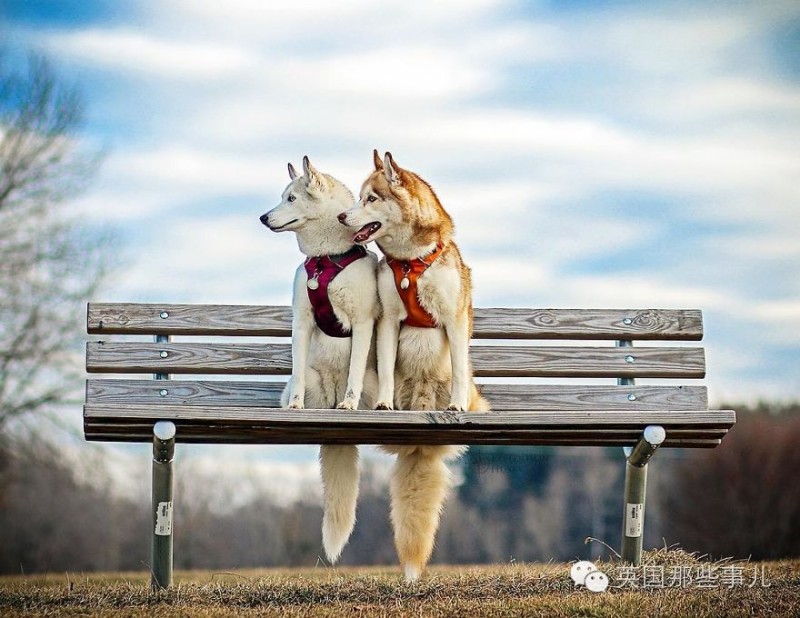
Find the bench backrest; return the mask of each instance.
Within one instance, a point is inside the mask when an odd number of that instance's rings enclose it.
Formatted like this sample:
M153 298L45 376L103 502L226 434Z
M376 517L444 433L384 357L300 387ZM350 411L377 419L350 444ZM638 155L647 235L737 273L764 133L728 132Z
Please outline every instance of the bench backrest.
M484 379L481 389L496 411L614 411L636 413L652 411L701 411L709 408L705 386L680 384L634 385L635 378L702 378L705 374L704 350L696 346L666 344L702 339L702 312L695 310L629 310L476 308L471 355L475 376ZM113 379L90 379L87 383L86 405L156 405L257 407L277 407L284 382L274 379L291 373L291 307L279 306L119 304L89 304L87 330L91 335L148 335L151 340L106 340L87 343L86 365L88 373L119 374ZM132 439L129 431L118 436L106 426L86 421L86 435L94 439ZM120 379L121 374L152 374L156 379ZM693 442L689 433L683 443L688 446L712 446L718 443ZM201 375L203 379L181 379L166 383L163 378ZM558 384L520 378L558 378ZM257 380L243 380L241 376L265 376ZM609 379L607 384L598 383L597 378Z

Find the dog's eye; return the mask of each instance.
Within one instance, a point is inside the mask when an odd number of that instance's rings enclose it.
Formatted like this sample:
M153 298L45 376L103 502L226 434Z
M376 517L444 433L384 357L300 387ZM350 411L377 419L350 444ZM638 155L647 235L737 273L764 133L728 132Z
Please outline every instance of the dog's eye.
M289 202L293 202L296 200L296 196L292 194L291 194L287 197L287 201Z
M368 202L375 202L377 199L377 197L373 195L369 195L367 199Z

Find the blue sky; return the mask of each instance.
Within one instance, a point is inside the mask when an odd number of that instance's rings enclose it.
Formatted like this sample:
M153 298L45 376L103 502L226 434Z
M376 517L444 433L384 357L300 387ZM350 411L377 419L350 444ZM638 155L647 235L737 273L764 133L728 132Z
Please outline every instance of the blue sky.
M457 224L457 239L474 272L476 306L601 307L685 307L705 310L709 368L708 385L713 400L796 399L800 389L800 6L795 2L517 2L510 0L410 0L404 3L304 0L291 2L166 0L147 2L5 0L1 36L11 61L21 61L28 50L44 51L64 75L82 85L89 105L87 141L107 148L110 156L92 189L72 206L79 213L114 226L124 241L128 266L105 292L103 300L247 303L289 303L293 266L300 258L293 238L264 231L257 217L276 202L287 180L286 163L308 154L317 167L340 178L356 191L370 168L372 147L391 150L399 163L419 172L433 184Z

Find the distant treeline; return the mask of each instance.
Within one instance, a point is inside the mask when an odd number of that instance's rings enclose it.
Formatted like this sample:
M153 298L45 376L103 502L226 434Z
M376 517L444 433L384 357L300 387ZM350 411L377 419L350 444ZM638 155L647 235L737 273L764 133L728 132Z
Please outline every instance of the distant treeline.
M452 564L563 560L609 555L601 542L584 543L589 536L618 549L621 531L623 464L621 449L582 448L472 447L456 471L462 482L454 491L443 517L433 561ZM785 406L763 404L753 409L734 405L740 420L720 448L711 450L665 450L656 454L650 472L645 547L675 544L719 558L728 556L767 559L800 556L800 495L797 472L800 468L800 404ZM3 451L0 460L0 573L146 570L149 558L149 504L116 496L102 471L90 482L78 482L55 448L17 446ZM218 569L321 564L320 504L302 501L280 506L264 496L222 512L210 506L216 479L201 475L184 478L176 499L175 566L181 569ZM341 560L347 565L396 563L388 517L388 490L368 466L363 476L356 531Z

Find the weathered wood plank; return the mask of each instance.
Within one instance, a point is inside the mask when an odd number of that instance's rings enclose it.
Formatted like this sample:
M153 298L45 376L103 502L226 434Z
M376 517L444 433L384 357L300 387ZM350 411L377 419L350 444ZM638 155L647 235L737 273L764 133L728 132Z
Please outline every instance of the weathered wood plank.
M137 334L263 336L283 337L291 335L292 312L289 306L220 305L146 304L107 303L89 303L87 314L87 333L92 334Z
M222 406L210 407L167 405L162 406L85 404L83 417L90 422L94 419L110 419L195 421L218 424L240 424L318 429L324 427L350 429L355 432L362 428L403 428L409 430L428 431L433 427L443 426L476 429L496 429L501 430L535 428L567 429L612 427L617 428L643 428L647 425L656 424L669 428L729 428L735 423L735 413L729 410L657 411L582 410L529 412L521 411L500 411L484 413L462 413L443 411L369 410L295 410L279 408Z
M515 346L473 346L470 352L475 375L491 377L622 377L701 378L705 376L705 361L703 348L646 348ZM190 343L91 342L87 346L87 371L92 372L267 375L287 375L291 373L291 347L287 344Z
M702 312L696 310L618 309L536 309L514 308L475 308L474 338L509 339L592 339L673 340L696 341L703 338ZM291 308L284 306L146 304L90 303L87 312L87 331L91 334L163 334L174 335L291 336Z
M476 308L474 319L475 338L506 339L590 339L671 340L697 341L702 339L703 333L702 312L697 310L613 309L545 309L499 308L484 309Z
M351 430L342 428L306 430L286 426L265 428L242 425L196 425L178 422L177 441L184 443L276 444L381 444L390 441L394 444L465 444L583 446L633 446L642 430L549 431L545 430L495 431L468 430L460 427L455 430L438 425L435 431L414 432L398 429L388 431L384 428L355 436ZM88 441L147 442L152 441L152 423L118 423L86 421L85 434ZM698 431L670 430L663 447L712 448L720 444L726 429L707 429Z
M498 384L493 383L480 385L481 392L490 402L495 410L648 410L708 410L707 388L703 386L622 386L584 385L554 385Z
M470 353L475 375L479 377L576 377L609 378L620 377L701 378L705 376L705 357L703 348L664 348L558 347L536 346L472 346Z
M481 384L481 392L490 402L494 410L569 410L573 409L640 410L700 410L708 408L707 389L702 386L652 386L554 385L504 384ZM175 380L168 382L149 380L91 379L87 381L86 403L170 405L253 406L278 407L285 382Z

